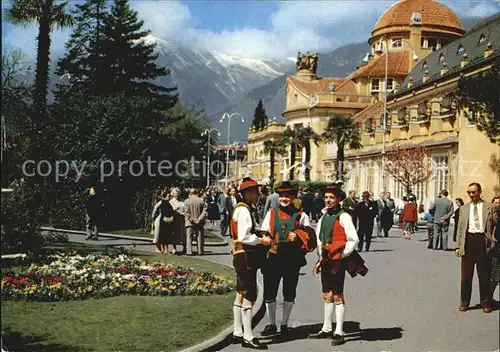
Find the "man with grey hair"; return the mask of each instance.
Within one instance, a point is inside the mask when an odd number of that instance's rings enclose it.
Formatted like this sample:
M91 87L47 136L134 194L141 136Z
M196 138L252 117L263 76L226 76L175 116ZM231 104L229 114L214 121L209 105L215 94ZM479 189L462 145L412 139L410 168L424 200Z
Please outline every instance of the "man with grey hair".
M192 240L193 236L196 236L197 242L197 249L198 255L204 255L204 226L207 215L207 203L200 197L197 189L191 189L189 197L184 204L184 209L186 229L186 255L192 255Z
M454 212L453 202L447 198L448 194L448 190L443 190L439 193L439 197L430 208L429 212L434 218L434 250L441 249L441 248L446 251L448 248L448 231L449 227L450 219ZM440 246L440 241L442 242Z

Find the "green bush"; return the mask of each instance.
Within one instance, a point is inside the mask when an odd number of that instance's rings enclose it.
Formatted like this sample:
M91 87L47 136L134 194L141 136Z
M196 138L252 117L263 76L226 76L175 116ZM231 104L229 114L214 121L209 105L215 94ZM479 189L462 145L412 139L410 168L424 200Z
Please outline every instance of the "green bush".
M300 181L292 180L294 181L290 181L293 186L297 187L303 191L307 190L309 194L310 193L314 194L316 192L320 192L318 193L323 194L325 189L327 186L332 184L332 182L324 182L318 181L312 182Z
M50 243L60 242L67 240L67 235L42 234L40 230L40 221L42 218L43 212L40 205L40 200L44 197L38 186L18 183L13 189L12 193L2 193L1 204L2 209L1 222L1 247L3 253L28 253L37 251L43 246Z

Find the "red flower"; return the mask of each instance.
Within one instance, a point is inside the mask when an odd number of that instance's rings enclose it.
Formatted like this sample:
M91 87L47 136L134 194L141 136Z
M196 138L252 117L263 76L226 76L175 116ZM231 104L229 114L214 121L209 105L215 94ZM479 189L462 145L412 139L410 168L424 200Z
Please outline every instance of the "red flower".
M10 276L5 276L3 280L7 282L11 282L15 280Z
M50 277L49 275L49 280L50 282L55 283L62 282L62 280L63 280L61 276L55 276L51 275Z
M131 270L125 267L120 267L118 270L118 272L122 273L122 274L126 273L130 273L131 271Z

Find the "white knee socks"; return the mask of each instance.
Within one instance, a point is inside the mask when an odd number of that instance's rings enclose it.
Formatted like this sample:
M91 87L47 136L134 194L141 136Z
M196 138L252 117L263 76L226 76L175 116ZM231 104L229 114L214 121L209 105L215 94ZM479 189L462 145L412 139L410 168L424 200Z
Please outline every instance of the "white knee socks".
M233 305L233 312L234 322L233 335L238 337L242 337L243 335L242 320L242 309L240 305Z
M342 302L342 304L335 304L336 325L335 334L342 335L344 335L343 328L344 319L345 313L345 306Z
M269 303L266 302L266 310L270 325L276 325L276 301Z
M283 309L281 325L288 325L288 321L294 304L294 302L283 301Z
M242 316L243 330L244 334L243 335L244 339L248 341L252 341L254 337L252 331L252 308L250 307L242 306Z
M322 329L322 331L327 332L332 332L333 315L334 311L334 303L329 302L325 302L324 307L324 323Z

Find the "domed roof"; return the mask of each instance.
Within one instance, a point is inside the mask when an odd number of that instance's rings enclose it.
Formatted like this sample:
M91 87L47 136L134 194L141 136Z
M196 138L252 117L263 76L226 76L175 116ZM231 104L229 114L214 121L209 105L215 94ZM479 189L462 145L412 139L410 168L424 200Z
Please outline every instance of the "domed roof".
M403 0L396 3L387 10L384 13L377 22L372 33L387 27L396 26L409 26L411 17L414 12L420 12L422 16L422 26L435 26L452 28L463 34L464 30L460 21L454 12L447 7L433 0Z

